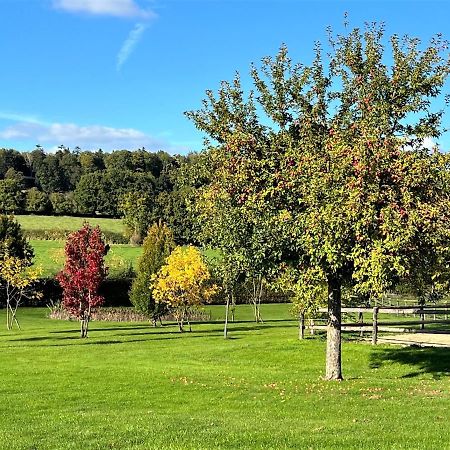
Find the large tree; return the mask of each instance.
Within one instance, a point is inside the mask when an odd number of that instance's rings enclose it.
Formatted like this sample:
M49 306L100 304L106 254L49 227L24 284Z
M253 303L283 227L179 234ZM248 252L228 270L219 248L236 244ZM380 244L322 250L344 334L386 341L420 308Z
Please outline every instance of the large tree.
M431 111L432 100L440 94L450 68L444 40L437 36L425 47L416 38L391 36L390 51L386 51L384 27L370 23L364 30L356 29L344 35L329 36L329 54L324 59L320 44L315 46L315 57L311 65L293 64L284 45L275 58L264 58L260 69L253 67L251 71L257 95L245 96L238 75L232 83L224 82L216 95L209 90L200 110L187 113L197 127L208 135L214 144L215 177L209 190L211 198L240 209L251 220L263 211L266 217L264 227L273 230L278 237L269 253L279 258L280 265L292 264L302 274L299 288L308 299L321 285L327 289L329 314L327 337L326 379L341 379L341 306L343 290L374 300L401 279L411 277L430 260L434 262L429 278L444 284L447 278L449 255L449 184L448 157L435 149L431 151L424 147L424 140L440 136L442 112Z

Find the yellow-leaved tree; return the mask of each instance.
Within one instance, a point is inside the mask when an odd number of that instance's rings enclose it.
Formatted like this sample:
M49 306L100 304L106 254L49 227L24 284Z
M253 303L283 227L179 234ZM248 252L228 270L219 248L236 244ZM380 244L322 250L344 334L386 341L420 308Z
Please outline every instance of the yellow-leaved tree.
M30 267L29 260L13 256L5 255L0 262L0 289L4 291L4 295L6 302L6 309L7 329L11 330L14 324L20 329L19 323L16 316L17 309L24 298L35 298L40 296L36 291L35 286L40 274L40 270Z
M154 300L158 303L166 303L173 311L180 330L182 333L184 321L187 321L190 327L189 318L189 312L210 300L219 288L211 282L211 276L199 250L191 245L186 247L176 247L167 259L165 264L152 278L151 288Z

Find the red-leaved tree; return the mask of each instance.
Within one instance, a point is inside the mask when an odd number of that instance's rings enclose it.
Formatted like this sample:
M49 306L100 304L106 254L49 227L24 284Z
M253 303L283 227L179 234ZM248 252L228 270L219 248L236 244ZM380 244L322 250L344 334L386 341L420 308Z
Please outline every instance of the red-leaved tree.
M98 294L100 285L107 275L107 268L104 263L104 258L109 248L103 240L99 226L93 228L86 222L81 229L69 235L65 247L65 262L63 270L56 277L63 290L62 306L70 313L79 319L82 339L87 336L92 309L103 304L104 298Z

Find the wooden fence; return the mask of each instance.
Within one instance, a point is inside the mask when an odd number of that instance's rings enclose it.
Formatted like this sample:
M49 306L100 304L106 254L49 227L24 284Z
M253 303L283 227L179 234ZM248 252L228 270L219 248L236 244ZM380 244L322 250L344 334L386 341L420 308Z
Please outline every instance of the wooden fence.
M342 331L359 331L361 337L363 337L364 333L371 332L373 345L377 344L379 332L394 332L398 333L407 332L415 332L424 330L426 324L450 324L450 304L443 305L423 306L414 305L406 306L376 306L372 308L362 307L341 308L341 313L358 313L358 318L356 322L341 323L341 327ZM317 325L318 319L309 319L309 323L307 326L304 315L300 315L299 322L299 337L301 340L304 336L305 329L309 329L311 334L314 334L315 330L327 330L327 325ZM395 314L398 316L413 316L411 320L385 321L380 321L379 314ZM371 321L368 322L364 320L364 314L371 314ZM325 313L329 311L325 308L320 308L318 312ZM413 325L420 325L420 329L407 327Z

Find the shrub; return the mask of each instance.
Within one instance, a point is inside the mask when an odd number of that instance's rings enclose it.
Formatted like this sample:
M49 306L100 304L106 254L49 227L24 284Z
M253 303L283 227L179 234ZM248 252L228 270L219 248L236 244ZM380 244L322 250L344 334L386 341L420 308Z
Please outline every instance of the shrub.
M160 269L171 252L175 247L173 236L171 230L164 224L160 223L156 223L149 229L143 244L143 252L138 262L137 275L133 282L130 294L130 301L135 307L137 311L149 315L153 321L157 320L162 314L166 313L167 309L166 305L161 302L155 303L151 290L151 277Z

